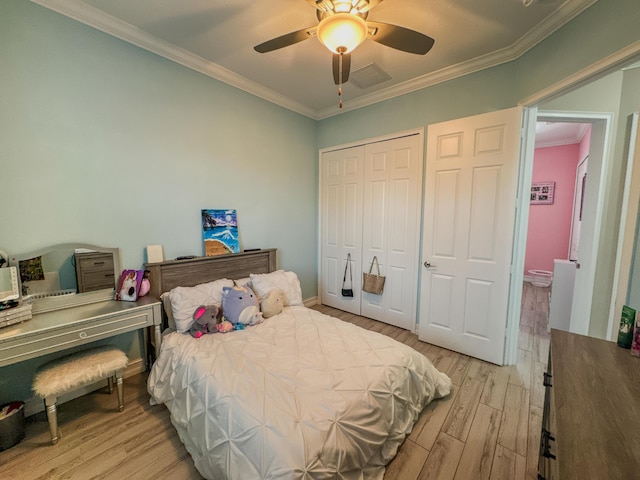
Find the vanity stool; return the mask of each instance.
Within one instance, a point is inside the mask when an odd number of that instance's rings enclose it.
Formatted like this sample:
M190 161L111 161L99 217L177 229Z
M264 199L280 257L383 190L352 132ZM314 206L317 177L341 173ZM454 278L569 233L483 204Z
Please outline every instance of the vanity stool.
M46 413L49 425L52 445L58 442L57 414L56 403L59 396L103 379L108 379L109 393L113 391L113 380L115 376L118 396L119 412L124 410L123 373L128 361L125 353L111 346L102 346L80 351L48 362L38 368L32 386L34 392L44 398Z

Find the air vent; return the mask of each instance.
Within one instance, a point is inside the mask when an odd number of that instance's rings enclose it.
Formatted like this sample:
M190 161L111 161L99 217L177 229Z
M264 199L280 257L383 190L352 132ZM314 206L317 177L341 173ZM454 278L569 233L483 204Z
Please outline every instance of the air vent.
M351 72L349 82L354 84L361 89L366 89L391 79L391 76L381 69L376 63L371 63L367 65Z

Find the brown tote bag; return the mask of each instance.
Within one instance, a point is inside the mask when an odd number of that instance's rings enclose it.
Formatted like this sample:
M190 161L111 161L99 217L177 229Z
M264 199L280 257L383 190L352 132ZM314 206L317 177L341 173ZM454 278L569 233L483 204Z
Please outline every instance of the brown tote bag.
M374 255L370 268L369 273L363 273L363 291L378 295L382 294L385 282L385 276L380 275L380 269L377 257ZM373 265L376 264L377 274L372 274Z

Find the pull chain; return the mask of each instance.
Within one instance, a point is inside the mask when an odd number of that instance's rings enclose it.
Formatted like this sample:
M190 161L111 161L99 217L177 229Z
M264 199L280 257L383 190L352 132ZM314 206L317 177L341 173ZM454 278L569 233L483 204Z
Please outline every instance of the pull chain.
M339 59L339 83L338 90L339 106L340 110L343 106L342 97L342 89L343 67L343 54L341 51Z

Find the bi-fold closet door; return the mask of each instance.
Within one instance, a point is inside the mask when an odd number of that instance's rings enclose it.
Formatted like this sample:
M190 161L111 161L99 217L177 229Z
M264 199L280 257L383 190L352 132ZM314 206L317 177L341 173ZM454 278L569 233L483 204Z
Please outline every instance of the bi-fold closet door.
M378 320L410 330L415 330L419 266L419 239L422 187L422 132L416 132L402 137L346 148L322 151L320 161L320 239L320 299L322 304ZM368 272L374 256L378 259L382 275L387 276L383 295L378 295L362 292L362 272ZM353 289L353 297L342 296L343 281L348 255L351 259L351 272L347 271L346 287Z

